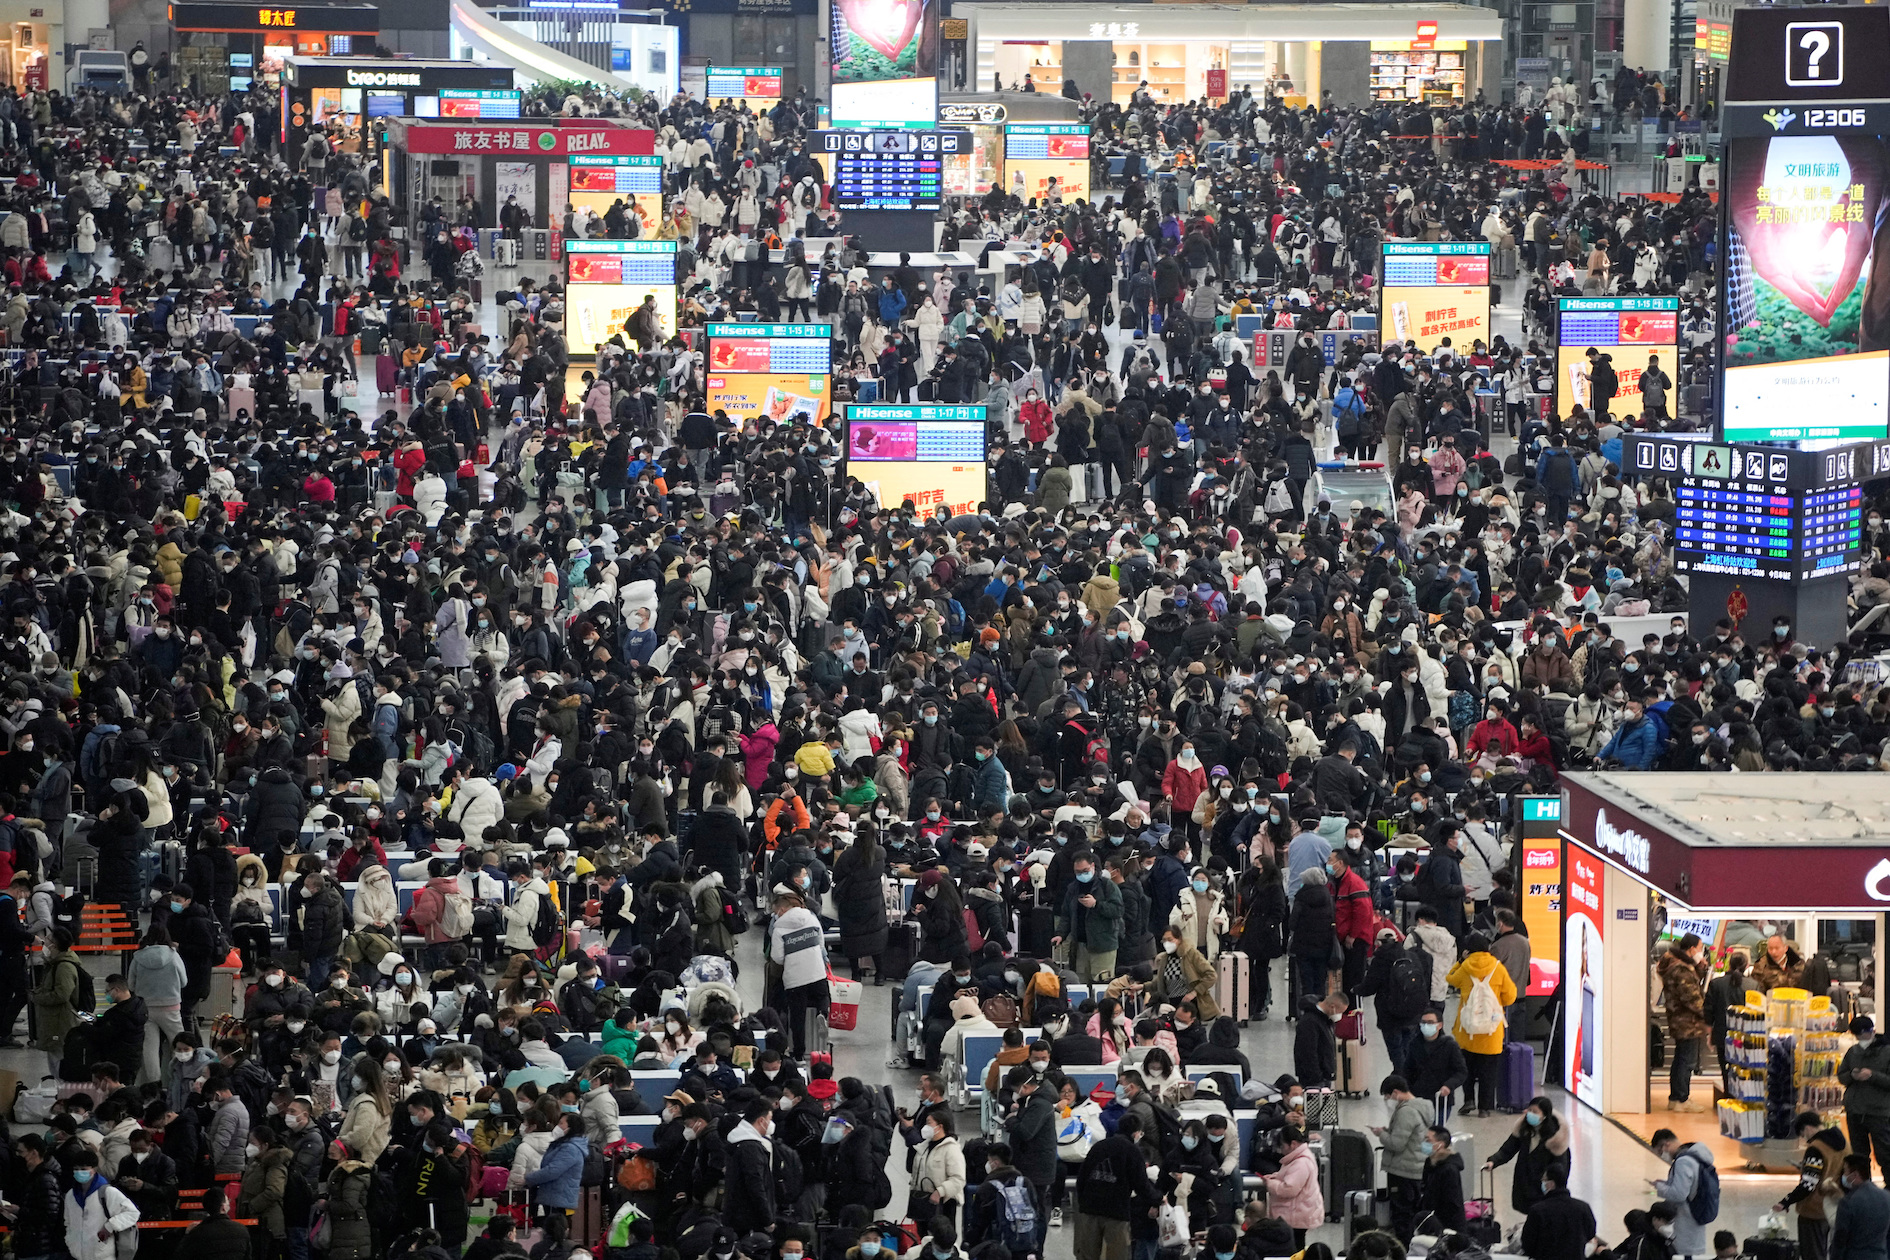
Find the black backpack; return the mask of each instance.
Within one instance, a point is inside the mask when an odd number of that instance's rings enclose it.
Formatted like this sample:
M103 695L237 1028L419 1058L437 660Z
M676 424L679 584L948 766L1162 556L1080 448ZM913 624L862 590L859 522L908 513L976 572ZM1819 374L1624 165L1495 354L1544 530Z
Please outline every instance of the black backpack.
M1400 948L1388 967L1387 985L1377 1000L1386 1014L1399 1019L1416 1018L1428 1007L1429 994L1422 964L1409 950Z
M555 941L562 926L561 917L548 892L540 896L535 920L532 929L532 936L535 944L540 947L548 947Z
M71 964L75 974L74 987L68 1003L74 1011L81 1014L90 1015L97 1011L97 1002L94 980L88 971L73 958L64 958L61 962Z

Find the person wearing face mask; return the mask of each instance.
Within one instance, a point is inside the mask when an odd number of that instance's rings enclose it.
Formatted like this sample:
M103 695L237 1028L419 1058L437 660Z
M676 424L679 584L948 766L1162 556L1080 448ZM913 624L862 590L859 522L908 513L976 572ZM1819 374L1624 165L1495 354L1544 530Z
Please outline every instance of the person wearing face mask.
M117 1252L116 1234L137 1229L139 1213L135 1203L101 1174L96 1155L88 1150L80 1153L72 1162L64 1199L64 1240L66 1253L74 1260L115 1260Z
M1890 1043L1875 1035L1874 1023L1870 1016L1858 1015L1847 1026L1857 1042L1846 1050L1839 1064L1837 1078L1845 1087L1843 1104L1852 1153L1869 1158L1874 1151L1878 1166L1890 1179Z
M522 1176L523 1186L533 1192L533 1201L542 1214L543 1226L548 1237L560 1243L568 1234L571 1213L577 1208L588 1144L583 1122L575 1113L560 1113L554 1118L541 1112L540 1118L551 1138L538 1167ZM773 1183L769 1176L766 1187L771 1188Z
M1197 866L1190 873L1190 886L1181 895L1170 915L1169 924L1180 930L1183 940L1188 941L1212 964L1219 956L1221 939L1230 931L1230 921L1222 892L1214 885L1206 868Z
M1890 1226L1890 1193L1872 1182L1870 1156L1853 1152L1845 1156L1837 1181L1843 1197L1836 1205L1830 1240L1829 1260L1877 1260L1885 1254L1884 1237Z
M1597 1253L1599 1246L1594 1215L1587 1203L1571 1195L1567 1188L1567 1170L1562 1167L1551 1167L1542 1172L1538 1196L1527 1211L1521 1238L1523 1253L1533 1260L1582 1260Z
M117 1163L113 1182L129 1196L138 1208L141 1220L172 1220L178 1197L178 1171L175 1160L153 1144L153 1135L140 1125L128 1135L128 1152ZM319 1176L319 1150L316 1170Z
M244 1151L245 1163L242 1169L241 1188L235 1208L238 1217L255 1219L256 1223L251 1228L255 1254L267 1257L280 1255L286 1241L287 1227L284 1207L293 1155L278 1139L275 1129L259 1126L250 1130Z

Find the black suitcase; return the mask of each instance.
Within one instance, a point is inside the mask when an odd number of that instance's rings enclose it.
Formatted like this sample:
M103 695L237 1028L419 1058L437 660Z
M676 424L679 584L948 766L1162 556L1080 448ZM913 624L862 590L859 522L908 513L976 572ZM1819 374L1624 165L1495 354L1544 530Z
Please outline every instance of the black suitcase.
M1788 1239L1747 1237L1741 1245L1741 1257L1749 1257L1753 1260L1796 1260L1798 1252L1796 1240Z
M1330 1136L1331 1193L1327 1197L1328 1220L1339 1221L1351 1193L1374 1190L1374 1149L1368 1136L1361 1131L1350 1129L1334 1129Z
M918 954L918 929L916 924L900 922L889 925L887 948L878 960L878 978L887 981L903 982Z
M1018 952L1025 956L1041 960L1050 959L1053 950L1052 939L1054 935L1054 910L1047 906L1030 905L1022 908L1019 913L1020 922Z

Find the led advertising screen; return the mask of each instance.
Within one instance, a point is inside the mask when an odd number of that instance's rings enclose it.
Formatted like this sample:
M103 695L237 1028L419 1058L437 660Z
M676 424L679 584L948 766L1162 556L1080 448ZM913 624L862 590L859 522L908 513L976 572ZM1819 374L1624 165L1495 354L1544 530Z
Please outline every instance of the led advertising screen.
M711 412L720 409L739 422L758 415L781 425L801 414L822 423L831 415L831 373L832 325L821 324L711 324L707 326L707 407Z
M833 0L831 15L832 126L836 128L930 128L935 126L937 102L938 16L933 0Z
M1413 340L1423 353L1433 353L1447 337L1455 350L1466 355L1475 340L1490 341L1489 287L1485 286L1456 288L1407 288L1386 286L1380 294L1383 334L1399 344Z
M642 237L654 236L662 224L664 212L662 188L664 158L653 155L577 155L570 158L568 199L571 206L590 209L601 218L620 198L628 211L637 215L642 227Z
M970 135L964 130L924 130L839 131L829 130L814 133L812 151L828 156L833 205L839 210L934 210L942 207L945 156L970 151Z
M1562 801L1560 796L1522 796L1514 802L1520 807L1522 827L1522 880L1519 892L1520 913L1529 937L1531 961L1526 996L1545 997L1555 992L1560 982L1562 894L1562 842L1559 835Z
M745 101L755 110L769 109L778 104L782 98L783 70L778 67L735 67L709 66L705 74L705 99L712 105L727 101Z
M1723 437L1729 441L1781 441L1883 437L1890 414L1890 251L1876 252L1874 239L1890 173L1890 153L1882 136L1822 135L1729 140L1724 185L1730 229L1721 308L1727 312Z
M1597 1111L1602 1107L1603 1035L1606 1013L1603 946L1605 921L1604 865L1601 859L1573 842L1566 845L1566 886L1563 959L1569 983L1563 1008L1564 1089Z
M439 116L444 118L503 119L515 119L520 117L521 92L514 90L485 89L441 89L438 93L440 105Z
M1557 415L1566 419L1577 404L1590 414L1597 409L1590 390L1590 347L1610 356L1618 379L1613 400L1603 400L1602 409L1617 417L1641 412L1640 379L1652 354L1671 383L1677 381L1678 297L1623 297L1559 298L1556 389L1555 394Z
M595 353L595 347L624 331L625 322L647 297L654 296L664 338L674 335L676 325L675 240L583 240L564 242L567 324L571 353L581 356Z
M847 472L862 482L876 487L881 506L894 507L909 498L924 515L942 506L953 515L974 513L987 497L986 464L986 409L983 405L903 404L859 404L846 407Z
M1432 353L1448 338L1453 349L1467 354L1475 340L1490 341L1490 248L1487 241L1463 242L1388 241L1381 246L1384 279L1380 297L1382 336L1396 342L1414 341L1424 353Z
M1005 178L1010 194L1025 200L1046 198L1052 179L1065 202L1088 197L1090 178L1090 125L1085 123L1010 123L1005 126Z

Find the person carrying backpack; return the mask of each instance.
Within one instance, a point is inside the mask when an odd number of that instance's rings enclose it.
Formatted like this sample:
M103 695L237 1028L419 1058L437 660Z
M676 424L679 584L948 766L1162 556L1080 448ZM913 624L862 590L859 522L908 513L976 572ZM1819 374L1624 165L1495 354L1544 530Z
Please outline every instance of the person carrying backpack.
M72 951L75 937L62 926L53 931L43 959L42 979L30 994L36 1017L34 1047L47 1055L49 1065L46 1074L58 1077L68 1038L79 1024L80 1010L90 1013L94 1010L94 990L90 977Z
M1465 1086L1464 1115L1493 1114L1498 1104L1497 1094L1505 1037L1504 1008L1517 999L1514 983L1501 963L1490 951L1489 939L1478 932L1465 940L1466 956L1448 973L1448 983L1459 990L1460 1002L1453 1034L1463 1050L1470 1074Z
M1349 379L1333 396L1331 402L1331 417L1340 450L1346 458L1362 459L1367 443L1363 440L1366 430L1367 403L1359 390Z
M1712 1226L1720 1214L1720 1183L1713 1152L1703 1143L1682 1143L1671 1129L1661 1128L1652 1136L1651 1146L1655 1153L1670 1164L1671 1170L1668 1177L1653 1183L1656 1195L1662 1200L1675 1204L1678 1208L1672 1245L1676 1256L1706 1255L1711 1251Z
M1406 947L1394 927L1386 926L1378 929L1373 953L1364 978L1355 992L1358 997L1375 996L1376 1021L1395 1071L1409 1079L1413 1076L1410 1059L1414 1041L1419 1036L1418 1023L1429 1007L1431 959L1423 949Z
M1047 1210L1041 1192L1026 1175L1013 1165L1010 1145L1000 1141L985 1144L985 1177L967 1205L963 1245L967 1254L987 1240L1002 1243L1015 1258L1041 1252Z

